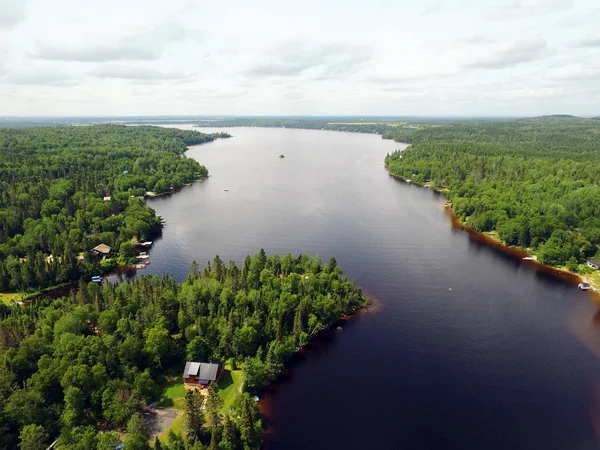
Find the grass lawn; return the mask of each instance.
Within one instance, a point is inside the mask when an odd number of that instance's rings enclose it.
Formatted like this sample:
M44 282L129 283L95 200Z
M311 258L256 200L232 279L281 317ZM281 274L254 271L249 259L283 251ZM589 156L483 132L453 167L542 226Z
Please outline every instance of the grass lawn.
M176 434L180 434L182 433L183 425L183 414L181 414L172 422L171 427L159 436L159 440L163 442L165 441L169 433L169 431L173 431Z
M184 402L185 391L183 381L180 377L179 379L171 380L168 383L165 391L162 396L162 400L157 403L158 406L166 408L173 408L179 410L183 410Z
M223 399L224 403L222 413L227 414L233 403L237 394L241 391L241 387L243 380L241 369L232 371L230 366L226 366L224 373L219 384L219 396Z
M241 392L241 388L243 380L241 369L232 371L230 366L226 364L219 386L219 396L223 399L224 403L222 410L222 414L227 414L233 403L237 394ZM162 396L162 400L157 403L158 406L166 408L172 408L183 412L185 391L182 378L178 377L169 381ZM180 414L174 421L169 429L162 434L159 438L163 442L171 429L174 433L181 433L183 421L183 414Z
M592 273L584 276L585 277L595 286L599 288L600 290L600 270L596 270Z
M26 295L27 294L21 293L0 293L0 303L3 303L9 305L15 304L14 303L22 300Z

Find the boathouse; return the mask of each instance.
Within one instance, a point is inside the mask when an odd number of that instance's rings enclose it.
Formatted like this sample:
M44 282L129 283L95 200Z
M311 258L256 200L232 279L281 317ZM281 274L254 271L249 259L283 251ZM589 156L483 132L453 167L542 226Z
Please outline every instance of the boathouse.
M108 258L112 255L112 251L111 247L105 244L99 244L99 245L95 247L90 251L94 254L104 259Z
M587 265L592 268L596 270L598 270L600 266L598 260L587 260Z
M215 362L194 362L188 361L186 363L183 375L184 384L190 386L197 386L201 388L206 388L213 381L217 383L219 382L224 370L224 366L222 364Z

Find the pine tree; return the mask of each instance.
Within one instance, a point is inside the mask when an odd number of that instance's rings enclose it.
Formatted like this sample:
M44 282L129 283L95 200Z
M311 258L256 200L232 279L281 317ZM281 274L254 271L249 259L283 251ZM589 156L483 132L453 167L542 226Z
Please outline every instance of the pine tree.
M186 443L190 446L194 444L200 437L202 428L204 424L204 416L201 408L204 400L202 396L198 391L194 389L186 392L184 400L185 401L184 410L184 430Z
M208 415L208 422L211 427L215 427L220 424L220 411L223 406L223 400L219 397L218 392L218 386L215 382L211 382L208 389L208 395L206 401L206 411Z

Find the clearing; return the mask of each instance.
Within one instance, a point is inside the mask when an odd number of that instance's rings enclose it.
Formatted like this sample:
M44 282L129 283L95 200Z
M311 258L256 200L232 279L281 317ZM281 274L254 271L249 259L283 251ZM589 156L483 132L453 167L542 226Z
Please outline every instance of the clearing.
M175 433L182 432L185 389L182 378L180 377L169 380L161 401L157 402L157 406L161 408L172 408L164 411L172 411L176 413L167 425L166 421L162 424L167 426L155 427L160 430L159 439L164 442L170 429ZM237 394L241 392L243 379L241 369L232 370L230 365L226 365L223 374L219 383L219 396L223 399L224 403L222 410L222 414L227 414L233 403Z
M26 295L27 294L21 293L0 293L0 303L3 303L7 305L11 305L22 300Z

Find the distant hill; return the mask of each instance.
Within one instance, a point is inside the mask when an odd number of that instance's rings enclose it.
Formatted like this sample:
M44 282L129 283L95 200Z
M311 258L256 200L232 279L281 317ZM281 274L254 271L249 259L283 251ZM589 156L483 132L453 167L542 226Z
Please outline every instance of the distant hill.
M572 115L566 114L556 114L552 115L547 115L539 116L542 118L580 118L580 117Z

